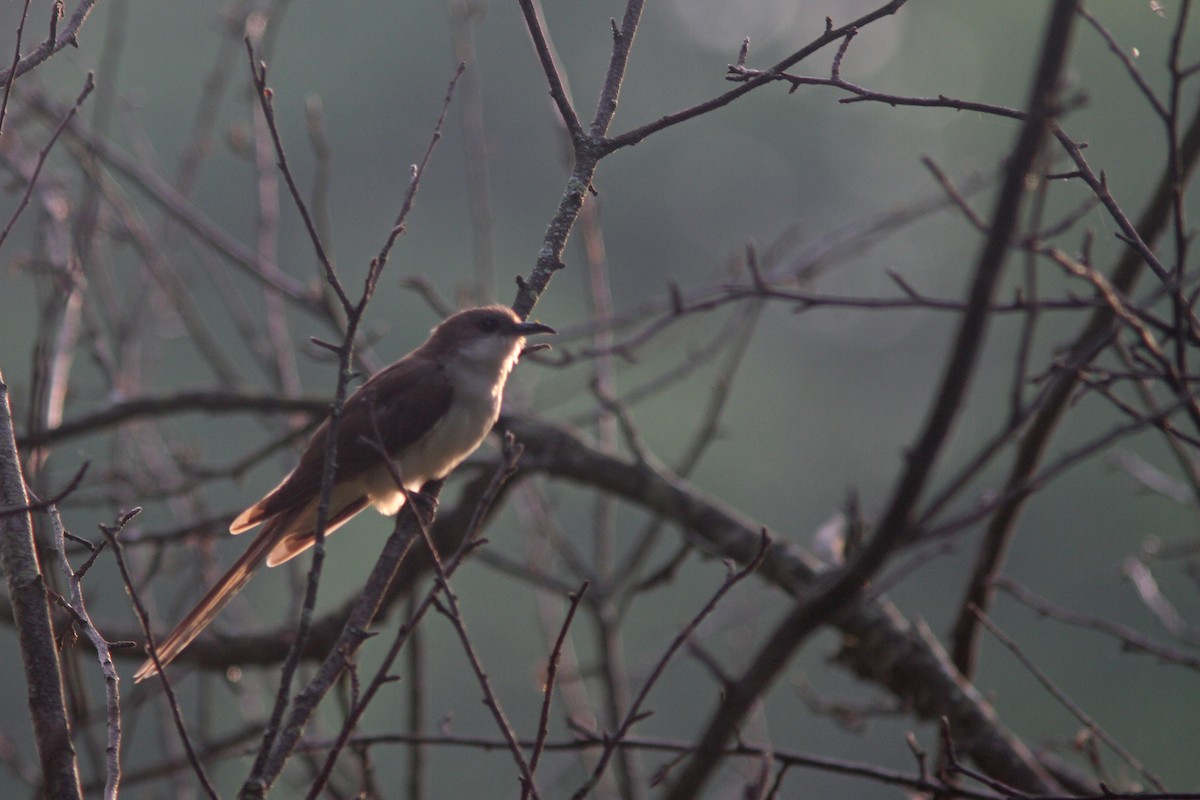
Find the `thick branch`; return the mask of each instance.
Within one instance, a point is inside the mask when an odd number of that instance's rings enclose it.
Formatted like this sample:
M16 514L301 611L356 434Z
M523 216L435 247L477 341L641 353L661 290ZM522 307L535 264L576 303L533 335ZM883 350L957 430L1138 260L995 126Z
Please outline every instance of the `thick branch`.
M29 703L46 796L65 799L81 797L76 758L64 701L60 664L48 607L44 580L37 557L30 514L8 514L0 520L0 560L13 610L25 672ZM0 373L0 507L22 507L29 504L15 440L7 388Z
M861 677L884 687L925 720L949 718L961 751L989 774L1018 785L1036 781L1040 770L1028 748L999 722L992 707L976 689L960 677L932 634L914 626L887 600L859 596L828 621L845 635L839 660ZM643 462L630 463L592 448L573 432L521 415L502 420L526 449L521 466L615 494L681 526L706 553L748 564L757 553L763 526L683 480ZM756 573L795 597L811 592L821 577L821 565L811 555L788 543L782 535L772 535L772 543Z
M1096 309L1062 360L1064 367L1053 374L1046 398L1019 445L1004 491L1010 498L992 517L952 634L952 650L957 667L967 675L973 674L979 628L978 617L968 609L972 604L984 612L990 607L993 594L992 582L999 573L1015 528L1029 495L1009 492L1014 487L1024 485L1037 470L1061 419L1069 407L1082 370L1100 351L1100 344L1111 335L1115 319L1113 309L1102 305ZM1187 183L1200 158L1200 111L1198 107L1182 139L1179 170L1166 167L1147 207L1136 225L1139 241L1153 244L1161 237L1171 219L1177 181ZM1131 247L1125 250L1108 281L1118 293L1128 296L1147 266L1138 249Z
M1035 761L1027 748L1000 723L986 699L957 673L934 638L908 621L885 599L861 598L853 602L830 623L845 636L838 660L858 675L888 690L926 721L949 717L960 750L989 774L1013 782L1036 771ZM760 548L762 525L665 470L600 452L571 430L524 415L505 416L500 425L513 432L525 449L521 464L522 473L538 472L610 493L667 519L687 531L694 542L710 555L748 565ZM272 632L200 638L178 660L219 671L234 665L267 665L281 662L294 635L290 626ZM802 595L817 585L822 567L818 561L777 533L756 574L792 596ZM468 484L458 501L442 510L430 531L440 552L454 552L462 541L478 498L490 481L491 470L483 470ZM329 653L356 599L315 622L305 649L305 657L317 660ZM384 605L394 604L430 567L429 551L419 541L403 560ZM135 638L114 632L119 638Z
M671 800L695 797L715 768L726 743L750 707L762 696L799 647L811 634L858 597L869 579L884 565L892 553L912 536L912 521L916 506L964 400L983 341L993 294L1018 224L1019 209L1026 185L1055 113L1059 79L1066 57L1077 0L1057 0L1044 36L1041 59L1031 92L1028 117L1019 134L993 214L991 232L980 255L967 306L929 414L872 540L841 572L801 603L784 619L716 710L696 750L666 796ZM1015 785L1021 789L1044 790L1049 784L1035 773Z

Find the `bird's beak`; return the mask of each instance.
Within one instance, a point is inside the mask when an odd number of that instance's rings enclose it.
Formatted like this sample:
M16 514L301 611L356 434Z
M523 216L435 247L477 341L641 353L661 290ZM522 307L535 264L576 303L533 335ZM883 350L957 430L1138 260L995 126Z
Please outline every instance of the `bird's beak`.
M556 334L557 332L554 328L539 322L522 322L515 325L516 332L523 336L542 333L547 334Z

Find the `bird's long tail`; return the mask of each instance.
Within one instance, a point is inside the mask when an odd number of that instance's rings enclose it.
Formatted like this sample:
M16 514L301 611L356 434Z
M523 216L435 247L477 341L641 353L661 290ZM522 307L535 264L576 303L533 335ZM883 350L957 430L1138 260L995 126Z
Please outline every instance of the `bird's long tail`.
M266 560L268 555L278 542L279 535L288 524L287 514L269 520L250 546L165 639L158 643L155 649L158 659L157 666L153 658L148 658L134 675L135 682L139 682L158 673L160 664L163 668L172 661L206 628Z

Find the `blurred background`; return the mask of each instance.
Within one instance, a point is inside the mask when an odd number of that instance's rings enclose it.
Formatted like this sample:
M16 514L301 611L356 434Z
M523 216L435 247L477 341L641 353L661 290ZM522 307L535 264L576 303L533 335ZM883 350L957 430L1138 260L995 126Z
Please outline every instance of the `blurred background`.
M529 274L569 172L568 147L516 3L292 2L263 8L267 34L260 44L287 158L306 195L329 169L324 241L352 293L392 227L411 173L426 148L457 61L469 60L418 195L364 322L374 356L383 364L414 348L440 316L413 284L416 277L452 306L513 299L516 275ZM832 87L770 85L603 160L593 184L614 316L634 322L614 335L622 342L670 307L672 290L693 298L744 278L746 245L753 243L765 270L793 271L793 286L842 297L902 297L893 274L926 296L959 300L982 242L920 160L929 156L986 216L1016 123L983 113L850 102ZM690 480L800 546L855 496L868 519L881 510L932 397L958 316L941 310L764 305L735 372L711 352L746 303L680 319L613 361L618 398L691 361L691 372L628 409L648 448L674 466L705 419L715 385L730 381L716 435ZM245 5L117 0L96 5L74 49L68 48L16 82L18 88L66 107L94 71L97 88L79 116L144 168L173 181L193 144L209 86L222 86L190 200L219 229L251 248L259 247L260 187L243 31L230 29ZM1125 564L1152 540L1173 545L1196 540L1195 505L1150 492L1121 465L1140 458L1170 473L1175 465L1154 433L1138 434L1059 476L1027 506L1005 573L1052 601L1167 637L1126 576ZM749 37L748 68L766 68L822 33L878 7L872 0L663 0L646 7L611 133L618 134L729 90L725 72ZM862 29L840 65L843 79L879 92L1023 107L1048 4L924 0ZM1042 669L1175 789L1200 790L1192 749L1200 724L1195 674L1127 653L1098 633L1061 626L1001 597L993 616ZM936 731L828 662L838 638L826 632L803 649L743 735L778 747L914 771L905 732L936 750ZM1063 123L1131 216L1137 216L1164 162L1162 128L1102 37L1081 23L1071 52L1068 95L1084 98ZM132 503L146 507L128 535L177 528L189 519L233 512L262 495L294 462L290 451L266 459L238 479L212 480L186 499L140 496L131 480L126 502L97 488L114 473L154 473L131 449L94 435L53 447L38 477L61 486L85 460L92 465L75 503L62 504L67 527L87 539ZM538 615L562 613L565 603L476 558L453 580L470 630L517 732L534 734L548 640ZM577 425L593 404L589 330L595 286L576 234L534 316L564 332L554 354L523 363L509 389L509 403ZM99 299L155 317L137 355L140 393L165 394L219 383L147 277L133 245L118 238L93 258L105 264ZM37 268L45 209L30 208L0 251L0 361L20 431L27 425L38 327L55 294ZM162 247L245 390L271 391L229 309L229 292L242 296L252 317L264 302L256 284L174 228ZM901 612L944 636L957 611L978 538L975 528L905 554L882 581ZM723 564L691 556L666 584L633 600L621 633L635 690L674 634L721 584ZM995 702L1000 718L1030 745L1070 750L1079 725L1000 644L985 637L977 686ZM581 119L591 120L621 3L545 3L545 17ZM434 615L423 626L430 731L497 736L452 629ZM937 477L949 476L1006 420L1022 317L995 319L981 369ZM255 416L183 414L164 422L173 458L216 469L245 457L283 423ZM688 740L707 720L720 689L698 660L681 654L652 692L638 735ZM1101 0L1088 4L1155 89L1166 87L1166 55L1180 2ZM749 580L699 630L704 646L734 674L788 605L778 589ZM190 676L181 668L184 712L215 737L265 715L273 684L257 675ZM430 797L517 797L516 770L506 752L434 746L429 753ZM32 744L14 634L3 626L0 662L11 687L0 699L0 795L23 797ZM338 533L326 563L320 608L331 608L356 591L390 527L372 512ZM277 628L296 607L288 595L304 576L301 564L259 576L217 629ZM156 624L165 630L196 597L196 556L181 548L145 561ZM127 770L148 763L173 736L156 694L125 683ZM323 319L288 308L300 394L329 397L337 368L308 338L337 336ZM588 491L549 480L540 490L567 540L592 557L595 502ZM306 286L320 274L305 228L280 182L276 263ZM895 798L901 790L815 770L790 771L781 796ZM104 369L81 345L64 407L67 420L120 399ZM486 533L489 549L518 564L552 559L519 510L508 506ZM131 633L136 625L112 564L101 561L85 586L98 624ZM1109 404L1088 396L1066 421L1049 458L1092 440L1122 419ZM1045 366L1083 324L1079 309L1041 317L1030 363ZM1061 246L1077 249L1089 228L1094 262L1105 269L1119 251L1112 220L1092 207ZM1156 578L1187 621L1199 610L1193 578L1178 564L1154 563ZM405 756L386 745L372 752L382 796L404 797ZM15 88L5 133L41 144L50 133ZM407 698L403 684L371 708L361 732L397 729ZM579 782L571 755L555 755L542 772L546 797L568 796ZM60 141L44 175L77 204L83 183ZM612 525L614 548L625 553L646 526L646 513L618 503ZM127 179L104 168L155 233L167 230L161 210ZM1039 288L1048 295L1090 295L1090 288L1039 264ZM222 795L234 794L250 764L235 755L212 765ZM0 53L13 53L20 2L0 5ZM571 636L585 669L596 653L596 632L581 618ZM1006 460L978 478L959 511L1000 486ZM22 52L45 35L47 10L40 1L31 7ZM10 218L25 187L7 167L0 218ZM486 187L472 171L470 126L481 121ZM1049 195L1049 217L1080 206L1086 195L1067 188ZM794 73L828 78L832 47L794 66ZM313 151L308 123L317 108L331 158L325 166ZM203 556L227 565L244 544L213 538ZM712 786L712 797L735 797L745 776L729 769ZM191 791L148 782L125 789L134 798ZM673 529L657 543L652 561L668 560L680 541ZM313 739L331 736L335 710L309 728ZM472 191L486 190L486 226L472 212ZM1026 279L1013 257L1002 299ZM649 775L669 757L648 752L638 757ZM1183 44L1193 61L1200 53L1195 24ZM557 707L551 732L569 735ZM1138 780L1114 761L1115 779Z

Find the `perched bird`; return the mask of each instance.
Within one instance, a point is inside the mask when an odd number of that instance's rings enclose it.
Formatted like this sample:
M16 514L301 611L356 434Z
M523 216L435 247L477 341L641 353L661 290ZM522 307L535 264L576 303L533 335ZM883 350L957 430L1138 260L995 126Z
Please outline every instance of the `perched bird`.
M336 469L331 489L325 534L333 532L371 504L384 515L395 515L406 501L380 451L386 452L407 491L417 491L428 481L443 478L480 445L498 419L506 379L522 353L526 335L556 332L542 323L524 322L507 306L494 305L457 312L435 327L424 344L375 375L346 399L337 428ZM313 545L329 423L327 419L313 434L294 469L271 492L241 513L232 523L229 531L235 535L263 523L263 528L244 553L156 649L159 661L164 667L198 636L264 562L270 567L285 562ZM145 661L133 678L138 682L159 672L152 658Z

